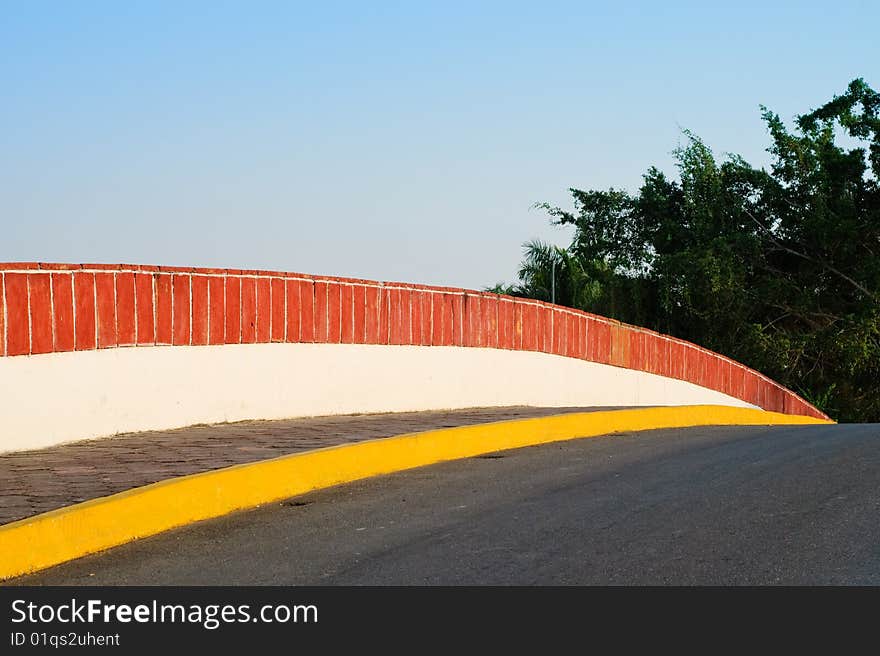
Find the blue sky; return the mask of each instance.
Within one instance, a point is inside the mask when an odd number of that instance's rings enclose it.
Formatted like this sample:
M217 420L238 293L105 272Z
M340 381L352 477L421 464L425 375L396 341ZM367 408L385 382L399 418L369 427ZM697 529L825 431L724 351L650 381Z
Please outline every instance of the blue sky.
M616 2L378 2L0 2L0 261L116 262L271 269L474 287L514 280L523 242L537 236L563 245L569 236L530 206L536 202L568 203L567 187L636 189L648 165L670 170L682 126L697 132L718 154L737 151L755 164L767 163L767 136L757 106L763 102L787 119L825 102L857 76L880 88L880 4L873 2Z

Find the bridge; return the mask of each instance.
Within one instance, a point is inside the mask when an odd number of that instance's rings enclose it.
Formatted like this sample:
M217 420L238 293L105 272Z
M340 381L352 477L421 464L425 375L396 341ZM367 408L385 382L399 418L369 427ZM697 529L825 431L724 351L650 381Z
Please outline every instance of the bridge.
M262 582L268 570L285 573L273 582L620 582L757 581L775 567L772 531L754 537L755 543L723 542L738 525L742 534L760 517L844 507L864 513L875 500L876 477L847 478L846 473L877 459L873 427L838 426L798 395L750 368L689 342L565 307L471 290L279 272L123 265L15 263L0 265L0 412L4 418L0 449L0 577L39 582ZM763 570L711 558L694 570L692 554L729 552L724 543L768 555ZM662 524L681 537L675 544L676 564L656 559L656 543L644 540ZM858 566L810 571L821 581L862 581L874 571ZM292 547L313 555L294 567L273 561ZM793 549L782 578L805 569L803 550ZM219 568L204 566L198 555L217 540ZM245 555L256 543L273 565L267 570ZM498 557L525 559L518 574L499 564ZM839 541L854 530L851 523L830 522ZM143 579L160 557L169 563L157 579ZM726 529L711 528L719 507L728 513ZM332 563L318 555L330 545L343 556ZM480 491L476 500L461 497L464 489ZM526 510L534 529L521 531ZM744 498L754 505L736 512Z

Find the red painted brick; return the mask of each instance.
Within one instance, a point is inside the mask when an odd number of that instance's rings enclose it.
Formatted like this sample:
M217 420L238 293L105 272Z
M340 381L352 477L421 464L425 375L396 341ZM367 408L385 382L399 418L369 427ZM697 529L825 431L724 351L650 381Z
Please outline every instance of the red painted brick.
M640 330L630 329L629 344L629 368L638 371L644 371L644 354L645 334Z
M690 349L688 343L681 343L679 346L677 358L678 358L677 365L678 363L677 375L676 377L682 380L687 380L688 352Z
M354 287L349 284L340 285L340 293L341 297L340 306L341 335L340 340L343 343L354 343Z
M401 333L401 319L400 290L396 288L387 288L388 306L389 340L388 344L402 344Z
M450 295L452 306L452 344L456 346L463 346L466 344L465 339L466 323L465 306L464 307L465 295L461 291Z
M375 344L379 343L379 334L380 330L379 325L379 318L380 288L370 286L365 288L365 343L370 344Z
M521 341L519 346L520 350L533 350L534 346L533 339L534 335L533 314L532 305L519 301L517 303L517 311L520 316L520 329L521 333L520 337Z
M365 343L366 325L366 288L362 285L356 285L352 287L353 300L352 298L353 326L352 341L357 344L361 344Z
M690 353L687 357L688 363L687 380L695 384L700 385L703 380L703 359L701 351L692 345L690 348Z
M707 352L703 354L706 361L704 381L704 386L714 390L716 387L718 376L718 366L717 361L713 354Z
M256 279L251 277L241 278L241 343L255 343L257 339L257 290Z
M637 345L634 355L633 368L650 373L654 373L654 337L652 333L646 332L638 332Z
M423 289L420 293L420 313L421 327L420 332L421 340L419 343L426 346L432 344L432 328L433 322L432 315L433 311L434 295L429 291Z
M598 320L595 325L597 334L597 342L596 361L605 364L612 364L612 331L611 324L606 323Z
M698 350L689 343L682 346L682 361L683 361L681 373L682 379L691 382L695 382L699 376L700 362Z
M153 283L153 275L148 273L137 273L134 277L137 319L137 327L136 344L143 345L155 343L155 329Z
M208 334L208 343L214 345L224 344L225 340L225 292L224 277L217 275L213 275L207 278L208 284Z
M64 271L70 271L82 269L82 265L78 264L56 263L39 263L39 267L41 270Z
M443 322L441 327L442 331L440 337L440 343L444 346L451 346L455 340L453 336L455 332L455 318L452 313L455 311L455 294L443 294L443 311L442 316Z
M698 384L705 387L709 387L712 376L712 367L713 363L712 360L707 353L700 351L701 366L700 371L701 372Z
M172 341L173 345L189 345L191 341L191 276L187 274L172 274L172 281L173 312Z
M565 335L564 316L561 311L554 307L551 311L552 341L551 348L551 353L558 355L562 353L562 347Z
M115 273L101 272L95 274L97 317L98 348L117 347L115 289Z
M695 384L700 384L703 380L703 369L704 363L701 351L694 346L690 346L685 356L686 362L686 380Z
M603 345L602 350L606 363L610 364L614 364L615 350L615 342L614 338L615 334L615 323L604 323L602 333Z
M589 319L587 316L578 314L575 318L576 343L577 345L574 357L581 359L588 360L590 348L589 337Z
M552 319L553 333L552 354L560 355L564 353L564 345L566 337L565 314L555 306L552 310Z
M731 394L738 398L743 398L744 390L744 384L745 370L740 366L733 366L731 378L732 378L732 389Z
M568 348L570 335L569 314L558 309L555 315L554 326L554 330L558 329L559 335L555 335L557 346L556 354L566 356L568 353Z
M575 357L577 353L578 349L579 334L578 333L578 316L572 313L568 314L567 333L567 357Z
M285 341L286 320L285 316L286 308L285 281L279 278L273 278L271 281L271 295L272 299L271 322L271 341L276 342L281 342Z
M481 302L482 326L482 341L484 347L497 348L499 343L498 326L498 302L497 297L489 295L484 295Z
M597 343L598 333L595 320L588 316L589 317L585 317L585 337L586 347L584 357L585 360L590 361L595 361L598 345Z
M390 312L389 289L383 286L379 288L378 305L378 344L388 344L390 336Z
M421 317L422 325L421 336L423 345L439 345L442 340L442 300L439 294L432 289L425 289L422 291L421 310Z
M579 343L577 357L585 360L587 351L587 319L584 315L579 315L578 320L578 329Z
M723 359L718 357L713 354L712 357L714 365L714 372L713 389L723 392L725 388L727 372L726 369L726 361Z
M73 276L74 297L75 345L75 350L91 350L96 348L96 327L95 288L94 273L76 272Z
M686 381L696 384L699 384L702 379L702 373L701 369L702 365L702 360L700 350L691 345L686 352L685 358L686 360Z
M555 353L557 344L560 338L561 332L561 328L557 319L557 311L555 306L546 306L545 309L545 348L547 353Z
M578 349L578 341L579 337L578 332L578 315L570 312L566 314L566 319L565 352L566 357L576 357Z
M697 356L697 351L691 345L686 345L684 349L683 356L684 363L683 380L693 383L696 378L696 373L698 369L699 363Z
M790 391L786 391L783 398L783 412L787 414L800 414L797 407L796 400L794 396Z
M431 293L431 344L435 346L441 346L443 343L443 310L445 306L443 301L444 293L433 291Z
M226 277L225 283L224 314L224 342L227 344L237 344L241 342L241 310L242 306L241 297L241 278L234 276Z
M546 352L545 347L545 338L549 329L545 324L546 316L546 309L543 305L535 304L534 326L535 334L534 338L535 350L539 352Z
M285 320L286 324L285 333L285 340L290 343L300 343L300 281L288 279L284 281L285 285L285 293L286 303Z
M48 274L35 274L29 276L28 284L30 321L30 352L35 354L52 352L54 347L52 302L51 301L51 281Z
M514 318L514 323L513 348L517 350L523 350L524 338L523 328L524 326L524 312L523 304L517 302L512 303Z
M412 344L412 292L408 289L400 289L400 344ZM452 312L450 307L449 317L450 319L449 343L452 344Z
M627 368L633 368L633 349L636 336L636 332L625 325L620 327L623 334L623 343L625 351L624 354L624 366Z
M744 377L744 393L742 398L747 402L758 406L758 380L752 371L746 371Z
M625 337L626 358L625 365L627 368L634 369L638 368L634 364L636 361L634 352L637 348L637 340L638 332L626 326L622 327Z
M421 314L422 310L422 296L425 294L419 290L414 290L410 292L410 320L411 339L410 343L414 345L420 345L422 342L422 318Z
M300 338L302 342L315 342L315 294L314 283L308 280L300 281L300 329L301 331Z
M641 352L642 346L642 332L634 329L630 329L630 368L634 370L641 370L642 366L642 356Z
M542 304L536 305L536 320L537 332L536 341L538 350L542 352L549 353L552 347L552 328L550 319L551 315L551 308Z
M5 339L6 335L5 326L5 279L1 269L0 272L0 357L6 356Z
M723 360L713 355L712 357L713 361L712 378L712 389L721 390L723 386L724 368Z
M721 386L721 365L719 359L713 355L709 355L711 362L709 385L710 389L718 390ZM767 389L769 393L769 387Z
M571 351L571 345L573 340L572 331L573 326L572 315L566 312L560 312L559 316L563 329L563 334L561 338L560 351L560 355L569 356Z
M172 310L173 306L172 285L171 274L154 274L156 330L156 344L163 345L171 345L173 337L173 321Z
M668 339L660 339L658 345L658 374L667 377L669 376L670 355L670 343Z
M99 271L117 271L121 269L121 265L119 264L86 263L82 265L83 270L84 269Z
M602 363L610 363L610 326L592 316L588 328L588 348L591 352L590 357L591 361Z
M475 293L467 293L464 298L464 302L463 306L465 326L464 327L464 342L466 346L474 347L478 348L482 346L482 296Z
M424 345L441 345L443 341L443 329L444 313L448 311L445 301L445 294L439 292L434 289L423 289L422 312L422 319L423 323L422 336Z
M206 345L208 341L209 313L208 284L208 278L204 276L192 276L191 281L191 292L192 296L191 303L192 312L191 331L192 329L191 342L194 345Z
M130 346L136 344L135 302L134 274L129 272L120 272L115 275L116 313L116 325L117 345L122 346Z
M523 350L524 338L523 330L524 328L524 305L518 300L513 300L509 302L511 315L511 329L512 349L517 350Z
M272 316L271 293L271 279L264 277L256 278L257 298L256 342L260 343L266 343L271 341L271 320Z
M497 298L497 330L498 340L497 344L498 348L505 349L509 348L508 337L508 328L507 309L508 303L501 298Z
M546 353L553 353L554 335L554 330L555 328L553 319L555 311L552 306L544 305L541 308L543 316L542 320L543 322L542 331L543 335L542 340L542 351Z
M655 335L650 332L645 332L642 336L641 356L642 364L642 370L653 373L655 366L654 362L656 353L655 344Z
M516 349L523 351L530 351L529 336L530 338L529 327L530 307L528 303L524 303L521 301L517 301L516 304L517 321L519 333L519 344Z
M341 340L341 300L342 284L331 281L327 283L327 339L328 343L339 343Z
M546 331L545 340L545 344L546 352L551 353L555 353L556 345L560 331L556 317L556 311L554 307L550 306L544 308L546 312L545 327Z
M676 378L676 373L679 367L678 358L678 342L671 340L667 340L668 348L668 367L666 375L671 378Z
M36 270L40 269L40 263L34 262L4 262L0 264L0 270L14 270L18 271L23 270Z
M383 314L383 322L387 324L387 337L385 343L392 344L400 344L400 318L399 295L399 289L387 287L383 288L384 304L382 308Z
M318 343L327 343L329 334L328 283L325 281L316 281L314 284L315 301L314 306L315 330L315 336L314 341Z
M541 351L541 337L539 321L540 306L535 303L523 303L523 348L529 351Z
M700 376L698 384L705 387L709 387L712 376L712 359L708 353L700 351L700 358L701 362L700 371Z
M722 358L718 358L719 372L719 391L733 396L733 390L735 383L735 366L732 362Z

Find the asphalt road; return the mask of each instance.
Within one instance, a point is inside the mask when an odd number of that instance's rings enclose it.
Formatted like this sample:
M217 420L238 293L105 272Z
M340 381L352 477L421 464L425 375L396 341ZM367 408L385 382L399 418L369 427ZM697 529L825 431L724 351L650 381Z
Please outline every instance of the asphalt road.
M437 465L342 486L170 532L12 581L16 584L202 585L223 584L313 585L318 584L880 584L880 424L794 427L733 427L663 430L570 441Z

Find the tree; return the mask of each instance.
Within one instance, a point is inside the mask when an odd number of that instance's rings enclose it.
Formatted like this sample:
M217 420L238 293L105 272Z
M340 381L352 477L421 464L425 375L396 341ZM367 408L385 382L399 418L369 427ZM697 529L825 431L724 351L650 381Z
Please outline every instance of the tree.
M517 284L507 288L510 293L549 300L548 282L553 259L557 267L557 302L651 328L702 344L771 375L840 420L880 420L880 196L880 95L858 78L843 93L815 110L797 118L792 132L774 112L761 108L772 141L768 151L774 159L770 170L757 169L735 154L720 162L697 136L685 131L686 145L676 150L677 180L652 167L647 171L637 195L617 189L584 191L572 188L573 210L540 203L554 224L574 226L573 242L564 250L536 242L527 242Z

